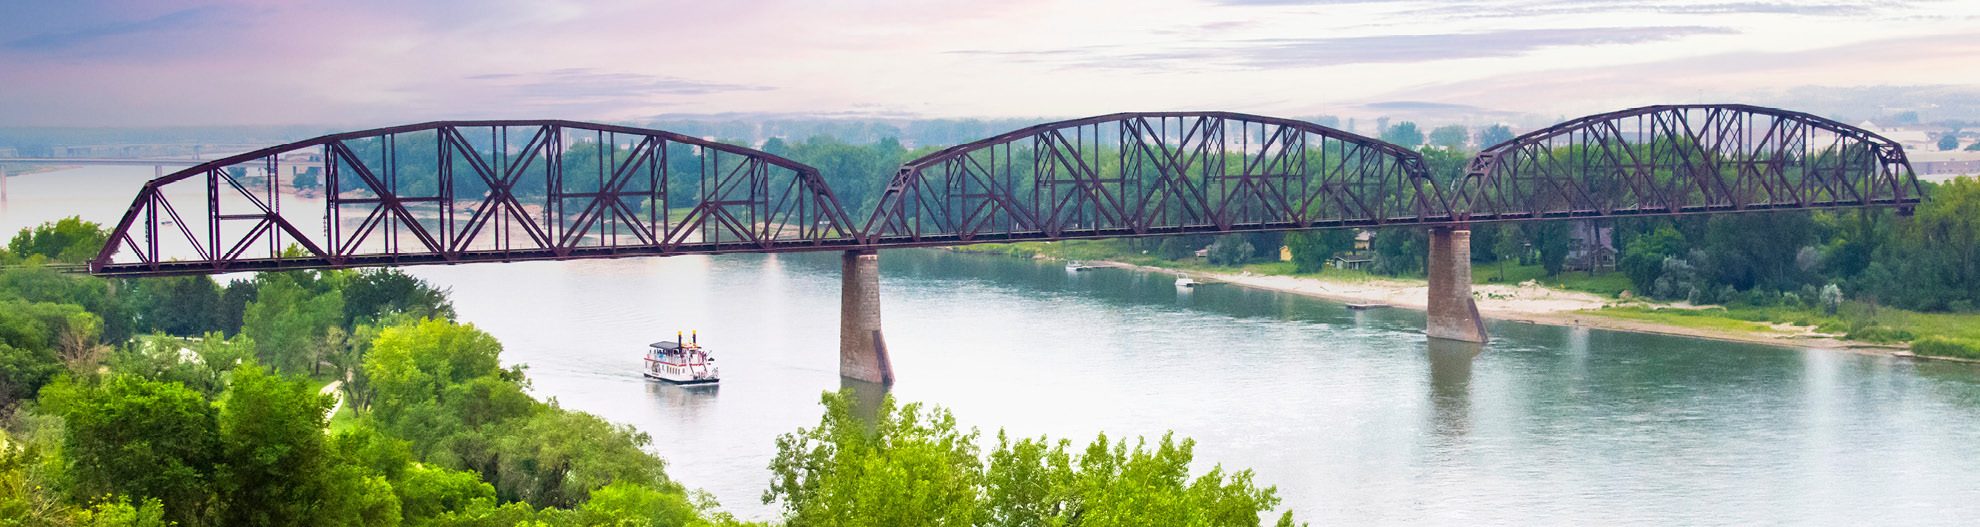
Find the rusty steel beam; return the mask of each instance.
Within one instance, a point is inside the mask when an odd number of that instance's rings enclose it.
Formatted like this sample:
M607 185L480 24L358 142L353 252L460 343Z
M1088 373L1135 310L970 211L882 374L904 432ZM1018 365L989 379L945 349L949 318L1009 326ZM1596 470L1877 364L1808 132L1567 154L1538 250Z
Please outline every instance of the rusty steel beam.
M1476 222L1720 213L1751 211L1886 206L1908 207L1919 202L1924 193L1899 144L1869 131L1806 113L1748 105L1718 104L1648 106L1582 117L1539 130L1487 148L1471 161L1456 193L1464 219Z

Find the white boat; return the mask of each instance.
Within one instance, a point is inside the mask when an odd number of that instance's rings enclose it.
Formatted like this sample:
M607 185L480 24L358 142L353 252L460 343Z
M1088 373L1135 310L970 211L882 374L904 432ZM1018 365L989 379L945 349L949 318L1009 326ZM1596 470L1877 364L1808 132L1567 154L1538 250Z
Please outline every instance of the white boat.
M719 381L719 369L710 351L698 345L698 335L683 343L677 333L677 341L663 341L650 344L645 357L643 373L648 378L684 385L712 384Z
M1193 288L1201 284L1200 283L1186 276L1181 276L1179 275L1175 282L1175 286L1179 288Z
M1068 261L1065 267L1068 272L1076 272L1090 270L1095 268L1098 266L1088 265L1078 261Z

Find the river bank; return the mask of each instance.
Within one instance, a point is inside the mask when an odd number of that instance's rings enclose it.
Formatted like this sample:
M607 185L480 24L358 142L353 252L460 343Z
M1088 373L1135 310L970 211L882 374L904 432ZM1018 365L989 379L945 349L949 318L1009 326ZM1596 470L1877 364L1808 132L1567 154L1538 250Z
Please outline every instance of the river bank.
M1813 327L1778 324L1753 323L1751 330L1721 330L1673 325L1610 316L1596 311L1615 305L1614 301L1589 293L1557 290L1529 283L1521 285L1473 285L1480 312L1487 319L1569 327L1587 327L1607 330L1670 335L1788 347L1833 349L1872 354L1894 354L1905 347L1852 342L1818 332ZM1421 311L1426 308L1427 286L1421 282L1385 279L1357 281L1330 281L1323 278L1215 272L1159 267L1107 260L1088 263L1123 269L1184 275L1205 283L1219 283L1287 293L1340 302L1371 304Z

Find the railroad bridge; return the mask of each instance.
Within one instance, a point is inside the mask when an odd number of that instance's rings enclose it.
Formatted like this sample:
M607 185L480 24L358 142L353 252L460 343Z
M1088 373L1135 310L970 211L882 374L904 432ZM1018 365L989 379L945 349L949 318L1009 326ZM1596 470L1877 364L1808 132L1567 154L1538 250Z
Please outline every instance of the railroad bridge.
M1428 336L1481 343L1488 338L1470 291L1469 225L1475 223L1859 207L1910 207L1923 193L1899 144L1865 130L1809 114L1747 105L1663 105L1587 116L1528 133L1479 152L1460 177L1436 177L1412 149L1305 121L1227 112L1123 113L1041 124L941 150L906 163L892 175L871 211L847 211L817 169L767 152L660 130L557 120L446 121L335 134L211 160L145 184L89 269L100 276L136 276L699 254L843 251L841 357L843 376L886 384L893 379L879 319L878 249L1023 241L1407 226L1430 229Z

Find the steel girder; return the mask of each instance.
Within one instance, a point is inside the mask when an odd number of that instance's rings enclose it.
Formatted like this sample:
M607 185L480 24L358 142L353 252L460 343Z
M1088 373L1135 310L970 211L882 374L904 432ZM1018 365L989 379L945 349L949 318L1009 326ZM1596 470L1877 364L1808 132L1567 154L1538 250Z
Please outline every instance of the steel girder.
M1510 221L1534 219L1610 217L1845 207L1890 206L1909 207L1924 195L1900 145L1869 131L1805 113L1744 104L1648 106L1583 117L1529 133L1484 150L1471 161L1458 189L1459 208L1469 221Z
M1428 175L1420 155L1404 147L1302 121L1226 112L1117 113L1038 125L946 149L906 163L886 186L863 231L870 243L887 246L947 245L968 243L1434 223L1452 220L1451 201Z
M862 244L858 233L815 168L757 150L657 130L555 120L435 122L330 135L215 160L150 181L142 189L90 267L95 274L156 275L488 261L548 260L742 251L819 250Z

